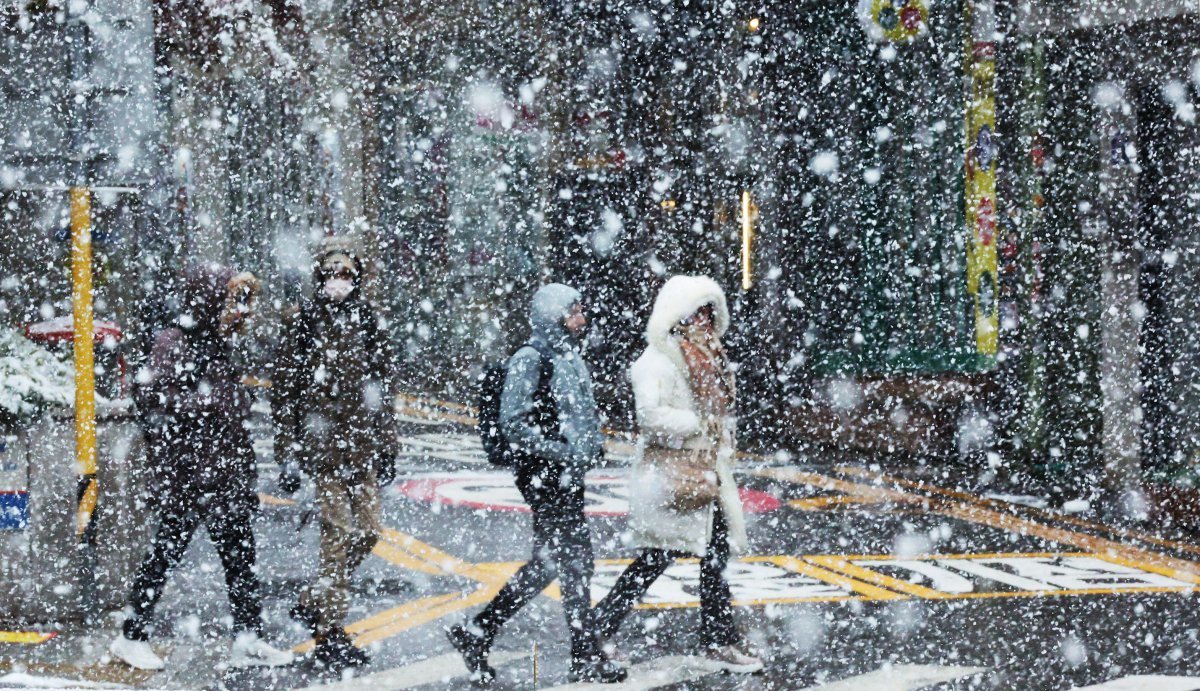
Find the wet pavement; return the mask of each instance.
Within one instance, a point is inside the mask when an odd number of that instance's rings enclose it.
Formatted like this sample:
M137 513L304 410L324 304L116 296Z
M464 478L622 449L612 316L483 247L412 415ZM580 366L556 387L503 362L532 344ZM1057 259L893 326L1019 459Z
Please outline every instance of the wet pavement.
M1086 518L948 489L949 482L929 483L903 468L871 466L872 459L838 459L818 453L792 458L783 453L744 457L739 474L752 546L729 570L740 628L767 660L767 670L748 678L715 673L698 656L697 563L682 560L657 582L614 640L633 665L626 688L699 689L1200 689L1200 618L1194 614L1194 591L1200 583L1200 546ZM488 466L463 409L410 399L404 404L399 477L384 493L385 536L361 571L347 628L374 659L355 679L330 678L303 659L289 669L240 671L226 669L229 617L219 561L202 533L174 574L158 615L155 645L167 659L167 670L155 675L131 671L107 659L104 648L118 629L116 615L87 628L61 627L59 637L40 643L0 643L0 685L22 686L66 679L85 685L157 688L287 688L438 689L470 687L464 671L441 630L478 610L529 554L528 514L507 471ZM262 471L263 508L257 528L269 639L304 653L312 646L303 630L285 616L299 587L315 572L317 550L310 482L295 496L281 497L269 463ZM567 684L566 628L554 585L502 630L493 650L499 689L592 688ZM606 464L589 475L589 511L598 561L592 596L599 599L635 552L624 544L629 443L614 439Z

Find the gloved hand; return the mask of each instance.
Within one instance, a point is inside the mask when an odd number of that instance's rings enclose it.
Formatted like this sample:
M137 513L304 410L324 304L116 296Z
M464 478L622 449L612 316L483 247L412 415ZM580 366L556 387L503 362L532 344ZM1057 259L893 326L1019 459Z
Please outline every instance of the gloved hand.
M281 471L278 480L278 488L281 494L288 495L292 494L299 490L301 485L301 480L300 473L293 468L285 466Z
M388 485L395 480L397 474L395 453L390 452L381 452L376 455L375 462L375 470L377 485L382 488Z

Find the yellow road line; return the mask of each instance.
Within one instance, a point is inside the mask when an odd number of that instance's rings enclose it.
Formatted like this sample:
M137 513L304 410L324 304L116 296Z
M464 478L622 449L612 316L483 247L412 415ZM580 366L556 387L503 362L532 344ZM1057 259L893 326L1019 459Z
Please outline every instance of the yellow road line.
M1200 564L1167 556L1107 539L1054 527L1026 518L950 499L931 499L899 490L866 485L784 468L774 468L757 471L759 475L775 479L819 486L840 491L846 494L878 497L884 500L918 506L927 512L990 527L1019 535L1035 537L1055 543L1073 546L1085 551L1126 559L1193 576L1200 576Z
M858 579L849 578L834 571L825 569L795 557L780 556L767 558L762 560L772 562L784 568L818 580L845 588L870 600L883 600L906 599L894 592L873 586L870 582Z
M356 636L355 643L360 647L398 634L474 606L485 603L492 599L500 589L500 585L481 587L470 593L457 593L455 599L428 607L421 611L414 611L396 619L392 623L377 627Z
M818 511L855 504L870 504L879 503L876 499L858 496L838 495L791 500L786 503L789 507L804 511Z
M297 504L294 500L283 498L260 492L257 496L262 504L276 506L293 506Z
M841 492L845 496L821 498L827 506L840 503L887 502L916 507L924 511L1085 550L1090 556L1172 577L1188 583L1200 584L1200 565L1108 540L1049 526L1036 521L945 498L932 499L907 492L833 478L819 474L784 468L769 468L755 473L768 478ZM490 600L523 562L468 563L400 531L385 528L374 554L400 567L431 575L453 575L469 578L480 586L473 590L441 594L412 601L350 624L346 629L355 635L357 645L367 645ZM806 602L846 600L891 600L919 597L926 599L950 599L1127 593L1187 592L1192 589L1164 587L1105 588L1082 590L996 592L992 593L947 594L853 565L846 558L833 556L793 557L749 557L743 561L764 561L850 591L847 596L760 600L736 603L742 605L775 602ZM543 592L549 597L559 597L556 583ZM641 605L645 608L675 608L679 604ZM312 648L311 640L294 648L300 653ZM604 560L600 563L627 564L630 560ZM965 558L987 558L999 555L961 555ZM1052 552L1020 556L1053 556ZM953 558L960 555L930 555L940 558Z
M922 599L948 599L949 594L912 583L851 563L850 558L828 555L803 557L805 561L848 575L859 581L869 583L898 592Z
M440 575L461 575L468 576L474 565L427 544L408 534L392 529L386 528L380 531L381 543L389 546L388 554L406 562L400 565L425 573ZM391 561L390 556L379 555Z
M57 636L56 632L13 631L12 631L0 631L0 643L35 645L43 643Z
M1068 515L1061 515L1041 508L1022 506L1025 510L1042 517L1090 529L1103 530L1122 537L1127 537L1200 555L1200 546L1162 538L1145 532L1112 526ZM839 466L835 469L846 474L927 491L944 496L952 497L973 504L990 508L1009 509L1009 503L997 500L982 498L966 493L937 486L929 483L910 480L853 466Z

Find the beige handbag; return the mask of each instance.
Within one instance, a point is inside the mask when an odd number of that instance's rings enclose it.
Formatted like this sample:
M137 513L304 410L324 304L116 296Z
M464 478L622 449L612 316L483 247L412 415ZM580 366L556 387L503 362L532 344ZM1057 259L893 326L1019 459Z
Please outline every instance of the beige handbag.
M679 450L651 447L645 450L646 458L658 468L667 481L669 497L668 508L681 513L688 513L703 509L719 498L719 486L716 473L716 452L710 449L683 449Z

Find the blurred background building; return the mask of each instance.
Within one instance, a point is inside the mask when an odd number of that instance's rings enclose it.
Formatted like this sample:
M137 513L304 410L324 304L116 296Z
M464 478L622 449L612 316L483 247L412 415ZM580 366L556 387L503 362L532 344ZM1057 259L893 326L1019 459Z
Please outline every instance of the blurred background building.
M97 192L98 309L139 335L170 315L170 276L187 260L228 260L263 276L276 306L296 300L307 280L309 251L324 234L355 234L377 258L369 291L388 311L396 352L412 389L466 401L480 363L503 356L525 338L525 304L537 282L550 278L579 285L595 311L590 348L614 425L630 424L624 369L641 348L641 331L656 289L672 272L707 272L726 286L736 318L732 346L743 367L744 427L761 441L966 461L985 483L997 477L1037 478L1053 486L1127 492L1149 476L1162 491L1190 481L1200 442L1200 337L1196 333L1198 146L1195 107L1200 76L1200 17L1188 1L888 0L583 3L542 0L454 3L365 0L22 0L3 3L0 68L1 319L18 324L67 313L66 186L80 161Z

